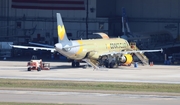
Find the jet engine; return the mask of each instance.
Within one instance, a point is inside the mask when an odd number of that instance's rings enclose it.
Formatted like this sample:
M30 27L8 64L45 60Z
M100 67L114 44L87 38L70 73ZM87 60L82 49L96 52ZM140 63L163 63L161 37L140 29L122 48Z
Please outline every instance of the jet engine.
M126 65L128 65L132 63L133 59L132 55L130 54L126 54L124 55L120 58L120 62Z

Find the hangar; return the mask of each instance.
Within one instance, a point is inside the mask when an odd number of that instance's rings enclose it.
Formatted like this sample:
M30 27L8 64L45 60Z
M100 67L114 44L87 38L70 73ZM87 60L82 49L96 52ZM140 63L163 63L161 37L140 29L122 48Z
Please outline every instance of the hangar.
M121 12L122 7L126 8L128 21L131 32L135 35L140 37L149 35L151 39L150 41L146 41L143 43L150 43L147 48L153 48L160 43L167 44L177 42L180 40L179 34L180 10L179 12L180 4L179 0L141 0L115 0L111 1L107 0L1 0L0 3L0 37L1 42L12 42L16 44L27 44L29 41L50 44L52 45L57 42L56 21L56 13L59 12L62 14L64 22L68 35L69 39L87 38L95 32L105 32L111 37L117 37L123 35L122 31ZM1 54L6 49L10 49L7 47L3 48L1 43ZM152 43L156 43L152 46Z

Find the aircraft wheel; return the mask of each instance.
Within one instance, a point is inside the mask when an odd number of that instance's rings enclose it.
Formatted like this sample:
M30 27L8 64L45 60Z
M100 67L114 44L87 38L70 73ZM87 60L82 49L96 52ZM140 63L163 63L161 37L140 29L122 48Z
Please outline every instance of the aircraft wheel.
M75 67L76 65L74 61L72 61L72 67Z
M110 68L113 68L117 66L117 62L115 61L111 61L110 66Z
M28 67L27 71L31 71L31 69L32 68Z
M112 63L110 63L110 68L113 68L114 64Z
M110 64L110 68L113 68L115 64L116 63L112 62Z
M105 60L104 59L103 64L107 69L109 66L109 61L108 60Z
M41 71L41 68L39 67L38 66L37 71Z
M109 67L109 63L107 61L105 64L106 69L107 68Z
M77 68L78 67L80 66L80 63L78 62L75 63Z

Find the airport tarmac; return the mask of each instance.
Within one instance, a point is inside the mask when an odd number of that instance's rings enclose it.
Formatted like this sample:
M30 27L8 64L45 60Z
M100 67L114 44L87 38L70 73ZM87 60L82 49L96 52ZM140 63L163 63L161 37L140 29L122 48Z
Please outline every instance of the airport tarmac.
M48 62L51 66L51 70L43 70L39 72L35 70L33 71L27 71L27 61L0 61L0 78L28 79L51 80L61 80L84 81L102 81L107 82L105 81L118 82L134 82L157 83L161 83L180 84L180 67L178 66L165 65L143 66L138 65L136 69L133 65L129 67L123 66L113 69L108 69L94 70L91 68L83 69L83 67L75 68L71 68L71 63L63 62ZM167 105L171 104L176 105L180 104L179 100L180 100L179 94L178 96L158 95L128 94L107 94L99 93L77 92L52 92L44 91L22 90L0 90L0 102L22 102L55 103L71 103L85 105L83 104L90 105L88 104L99 105L117 105L121 104L126 105L158 105L160 104ZM85 65L85 63L82 64Z
M180 97L178 96L169 96L151 95L145 95L125 94L108 94L96 93L92 93L72 92L53 92L33 91L27 91L21 90L23 91L7 90L0 90L0 102L20 102L47 103L54 103L65 104L63 103L82 105L178 105L180 104L179 99L180 101Z
M180 84L180 66L166 65L143 66L138 65L136 69L133 65L129 67L124 66L118 67L120 68L109 69L105 68L98 70L94 70L91 68L83 69L83 67L75 68L71 68L71 63L65 62L48 62L51 66L51 70L43 70L39 72L35 70L31 71L27 71L27 62L25 61L0 61L0 78L4 78L25 79L29 79L50 80L65 80L86 81L101 81L122 82L136 82L157 83L167 83ZM81 64L85 66L85 63Z

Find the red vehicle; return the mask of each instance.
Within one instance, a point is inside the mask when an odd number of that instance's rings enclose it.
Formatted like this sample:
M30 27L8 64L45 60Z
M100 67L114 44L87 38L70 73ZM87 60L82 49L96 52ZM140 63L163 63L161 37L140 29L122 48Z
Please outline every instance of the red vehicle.
M49 70L50 68L50 63L43 63L41 59L39 60L31 60L31 61L27 63L28 69L27 68L28 71L35 70L39 71L44 70Z

